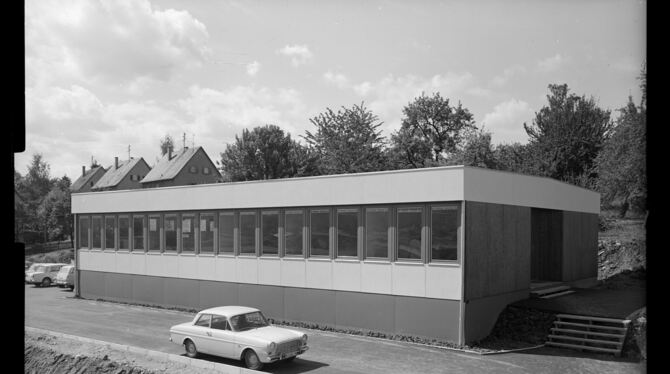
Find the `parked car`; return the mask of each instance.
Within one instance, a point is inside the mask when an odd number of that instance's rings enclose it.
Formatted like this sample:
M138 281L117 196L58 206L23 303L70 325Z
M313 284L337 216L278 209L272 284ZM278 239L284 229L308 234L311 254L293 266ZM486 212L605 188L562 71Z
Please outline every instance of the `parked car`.
M66 266L68 264L48 263L36 263L31 266L25 274L25 283L29 284L33 284L37 286L41 286L48 287L52 284L56 277L61 267Z
M56 274L55 282L58 287L63 288L67 287L73 290L74 288L74 271L75 269L73 265L67 265L62 267L61 267L57 275Z
M282 360L290 361L308 350L306 334L293 330L270 325L260 310L254 308L239 306L224 306L201 310L192 321L170 327L170 341L184 346L188 357L196 357L199 352L243 361L248 368L258 370L265 364Z

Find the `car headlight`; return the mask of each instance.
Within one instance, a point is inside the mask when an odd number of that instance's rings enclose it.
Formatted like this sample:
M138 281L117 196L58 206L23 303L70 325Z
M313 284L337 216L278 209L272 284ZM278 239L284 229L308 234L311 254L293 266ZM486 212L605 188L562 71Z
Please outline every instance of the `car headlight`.
M276 344L275 342L271 342L268 346L267 348L269 353L270 353L274 352L276 348Z
M302 344L305 345L307 344L307 335L305 334L303 334L302 339Z

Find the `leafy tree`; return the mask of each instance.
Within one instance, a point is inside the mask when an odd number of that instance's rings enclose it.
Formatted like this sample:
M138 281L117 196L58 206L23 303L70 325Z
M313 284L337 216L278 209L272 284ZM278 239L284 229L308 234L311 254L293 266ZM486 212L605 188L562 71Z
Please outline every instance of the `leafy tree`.
M647 183L646 170L646 72L644 68L641 75L642 101L637 107L630 96L626 107L619 109L620 114L616 121L613 133L598 156L595 163L598 176L597 188L602 194L602 201L605 206L610 205L615 201L619 202L619 215L623 218L631 207L639 211L646 210Z
M384 152L384 138L378 129L382 124L374 114L361 103L350 108L343 107L336 113L330 108L309 120L316 128L315 132L306 131L305 139L310 150L316 158L318 173L323 174L355 173L362 172L384 170L387 164Z
M69 179L65 175L62 179L58 180L50 191L44 198L38 208L38 215L47 237L46 239L52 239L62 240L66 238L73 240L73 217L71 213L71 204L69 186Z
M239 181L284 178L305 175L308 171L308 155L303 146L291 139L290 134L285 134L281 128L275 125L260 126L250 130L244 129L241 136L235 136L235 142L226 146L226 150L221 155L221 162L223 174L231 181Z
M434 93L432 97L426 96L423 92L420 97L416 98L403 109L404 116L401 128L391 136L392 148L402 155L395 160L401 162L401 166L415 168L435 165L446 159L450 154L456 152L463 139L463 131L469 129L475 129L473 115L459 102L457 106L450 106L449 99L442 98L439 93Z
M17 217L17 211L14 218L18 218L21 223L20 234L24 234L28 231L35 233L41 233L42 240L46 240L48 235L46 230L45 221L39 218L39 208L45 197L51 189L54 183L50 176L50 167L40 153L34 154L26 175L22 178L15 172L15 185L16 197L20 196L21 204L21 209L19 213L22 217ZM32 237L27 241L34 241Z
M174 141L172 137L168 134L166 134L165 137L160 140L161 157L169 153L170 152L174 152Z
M610 112L600 109L593 98L580 97L573 94L568 94L568 88L566 84L560 85L549 85L548 105L538 111L531 127L524 123L524 128L530 139L528 146L529 150L534 156L534 164L533 168L538 174L565 181L574 183L584 179L593 180L596 176L593 167L594 161L605 142L612 127L610 119Z
M491 133L483 129L477 130L468 130L464 135L464 144L455 152L454 156L449 159L448 164L453 164L493 169L497 169L497 164L491 140Z

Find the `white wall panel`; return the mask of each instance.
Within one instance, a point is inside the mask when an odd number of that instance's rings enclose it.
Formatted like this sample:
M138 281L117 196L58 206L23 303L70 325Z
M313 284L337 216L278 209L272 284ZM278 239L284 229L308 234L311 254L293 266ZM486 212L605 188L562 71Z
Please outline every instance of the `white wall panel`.
M426 296L426 274L425 265L421 264L405 264L393 263L393 295L415 296L422 297Z
M306 261L302 259L291 259L283 258L281 261L281 285L288 287L306 287Z
M236 264L236 268L237 282L244 283L254 284L258 284L258 261L256 257L241 257L241 256L237 258Z
M180 278L194 279L198 278L198 272L197 257L193 255L170 256L166 255L167 263L170 268L172 267L172 263L173 261L178 274Z
M306 260L306 288L332 289L332 261L328 260L324 261L314 260Z
M95 263L96 268L100 271L110 272L114 272L116 271L115 267L116 263L115 258L115 252L105 252L103 251L98 253L100 253L100 257L96 259Z
M392 278L393 272L391 263L377 263L363 262L361 265L361 291L365 292L385 294L392 294Z
M333 268L333 288L337 290L361 292L361 264L357 261L354 262L334 261L332 266Z
M147 255L142 252L133 252L129 254L130 261L130 265L129 272L133 274L146 275L146 259Z
M116 252L115 257L115 267L114 265L115 272L122 273L131 273L131 258L129 252Z
M237 260L233 257L217 256L216 261L216 274L213 280L229 282L237 282L237 268L236 264Z
M147 275L152 276L164 276L163 273L164 265L163 256L160 254L156 254L150 253L146 255L146 263ZM175 276L177 274L176 272L171 276Z
M258 268L259 272L258 277L258 284L275 285L281 285L281 263L279 258L265 258L261 257L258 261Z
M216 264L214 256L197 256L196 261L197 267L195 279L201 279L208 280L215 279L216 275Z
M429 265L425 267L426 269L426 297L445 299L460 300L462 299L462 272L460 266L433 266Z
M79 250L78 254L79 268L81 270L90 270L95 271L96 269L94 267L93 261L95 261L95 256L90 252L87 250Z

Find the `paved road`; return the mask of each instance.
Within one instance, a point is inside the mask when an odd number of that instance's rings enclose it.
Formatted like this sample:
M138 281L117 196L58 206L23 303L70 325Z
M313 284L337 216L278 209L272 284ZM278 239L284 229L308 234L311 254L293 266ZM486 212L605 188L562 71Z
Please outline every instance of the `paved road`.
M406 343L309 330L303 330L308 334L310 350L291 363L279 363L265 366L263 371L277 373L477 373L638 373L646 371L646 366L605 355L588 355L566 350L545 348L516 353L484 356L415 345ZM169 342L167 331L171 325L190 320L194 316L188 313L72 298L72 292L58 288L37 288L25 285L25 325L75 335L175 354L183 354L183 347ZM205 357L206 360L240 366L239 362L213 357Z

